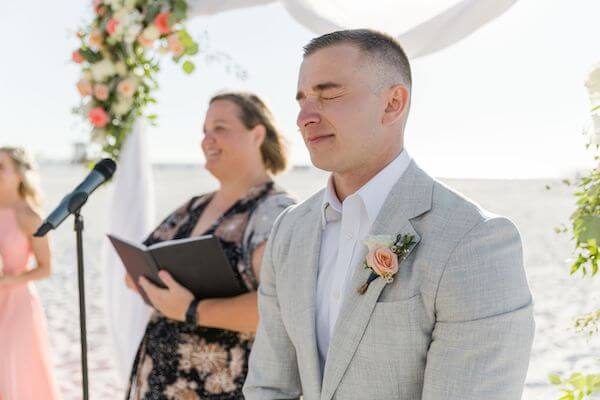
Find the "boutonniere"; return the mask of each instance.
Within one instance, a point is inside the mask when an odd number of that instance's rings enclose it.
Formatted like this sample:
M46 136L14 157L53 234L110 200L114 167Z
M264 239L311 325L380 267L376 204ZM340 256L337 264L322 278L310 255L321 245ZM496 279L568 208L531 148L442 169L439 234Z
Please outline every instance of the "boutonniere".
M358 288L358 293L363 294L366 292L371 282L380 277L388 283L392 282L395 275L398 271L399 265L407 256L411 246L415 243L413 235L405 235L400 234L396 235L370 235L363 243L367 246L369 251L364 262L364 268L372 270L365 284Z

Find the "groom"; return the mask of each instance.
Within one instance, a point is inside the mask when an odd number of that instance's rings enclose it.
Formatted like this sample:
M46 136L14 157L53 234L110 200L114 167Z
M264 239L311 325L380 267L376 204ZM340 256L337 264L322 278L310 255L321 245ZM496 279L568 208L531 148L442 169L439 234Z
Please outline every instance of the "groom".
M520 400L534 332L532 300L524 272L520 236L511 220L489 213L426 174L410 157L403 145L404 131L410 107L411 75L408 59L397 41L385 35L367 29L334 32L312 40L306 47L299 75L297 98L300 108L297 122L315 167L332 172L327 187L301 204L286 210L275 225L264 256L259 293L260 322L251 357L244 393L248 400L295 399L303 394L305 400L355 399L360 400Z

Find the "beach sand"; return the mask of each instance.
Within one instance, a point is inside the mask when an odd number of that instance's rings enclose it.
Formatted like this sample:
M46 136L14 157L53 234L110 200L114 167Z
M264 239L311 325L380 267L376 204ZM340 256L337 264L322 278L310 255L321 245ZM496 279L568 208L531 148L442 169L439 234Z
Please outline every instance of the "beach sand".
M573 190L556 181L538 180L484 180L442 179L446 184L461 192L494 213L508 216L517 224L523 236L526 271L535 302L536 334L523 400L559 399L560 392L548 383L547 375L552 372L567 373L576 370L591 372L599 371L600 338L576 333L572 325L575 316L600 308L600 277L593 279L568 275L568 260L572 253L572 245L568 234L556 235L554 228L566 222L574 207ZM53 234L54 270L51 278L36 284L48 318L55 370L64 400L81 399L80 349L79 339L77 283L74 235L70 218ZM123 398L124 388L117 377L111 356L104 316L100 256L112 191L110 185L99 190L85 207L85 247L88 339L90 375L90 398L95 400ZM157 221L174 208L193 195L214 189L217 183L198 166L156 166L154 170L157 211ZM49 164L42 167L42 176L47 208L52 207L86 175L87 171L78 166ZM279 178L278 182L302 200L320 188L327 179L324 173L311 168L297 168Z

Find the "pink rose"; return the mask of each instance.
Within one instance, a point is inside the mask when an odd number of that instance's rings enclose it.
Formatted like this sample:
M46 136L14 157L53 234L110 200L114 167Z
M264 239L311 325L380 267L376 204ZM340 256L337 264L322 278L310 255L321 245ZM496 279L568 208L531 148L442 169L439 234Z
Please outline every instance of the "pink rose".
M92 85L87 79L83 78L78 81L76 85L77 89L82 97L84 97L88 96L92 94Z
M108 99L110 91L108 86L104 84L95 84L93 89L93 93L95 98L101 101L104 101Z
M93 0L92 4L94 9L96 10L99 6L103 4L103 0Z
M386 278L391 277L397 273L399 265L398 260L398 256L390 249L386 247L376 247L367 254L366 261L368 266L378 275Z
M154 23L158 29L161 34L168 34L171 30L170 26L169 25L169 19L170 13L166 12L160 12L156 17L154 21Z
M179 38L177 34L173 34L168 37L167 42L167 46L169 50L173 53L173 55L177 57L182 55L184 53L185 49Z
M135 81L132 79L125 79L120 82L117 86L117 91L122 95L126 97L132 97L135 93L137 89L137 85Z
M77 50L72 53L72 61L73 61L78 64L80 64L85 60L83 56L80 54L79 50Z
M88 116L89 121L91 122L94 127L99 128L104 128L107 124L109 120L109 117L105 110L101 107L96 107L89 111Z
M107 23L106 27L106 31L109 35L113 35L116 31L117 25L118 27L119 22L117 19L113 18L111 18Z
M97 30L95 30L90 33L89 38L89 45L94 48L99 49L102 47L103 43L103 36L101 32Z
M144 37L144 35L140 35L138 38L138 41L141 46L146 47L150 47L153 45L154 41L152 40L150 40Z

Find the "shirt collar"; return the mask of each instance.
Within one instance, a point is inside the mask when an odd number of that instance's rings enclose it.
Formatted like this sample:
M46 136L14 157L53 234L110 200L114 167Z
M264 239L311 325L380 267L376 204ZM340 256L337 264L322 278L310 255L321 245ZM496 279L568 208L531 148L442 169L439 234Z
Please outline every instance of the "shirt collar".
M398 156L356 192L352 195L358 195L361 199L365 207L370 223L374 222L381 209L386 198L394 185L404 173L410 164L411 158L405 148ZM342 211L342 204L339 200L335 192L333 185L333 178L329 177L321 208L321 217L322 227L325 228L327 222L332 220L332 213L335 212L341 215Z

